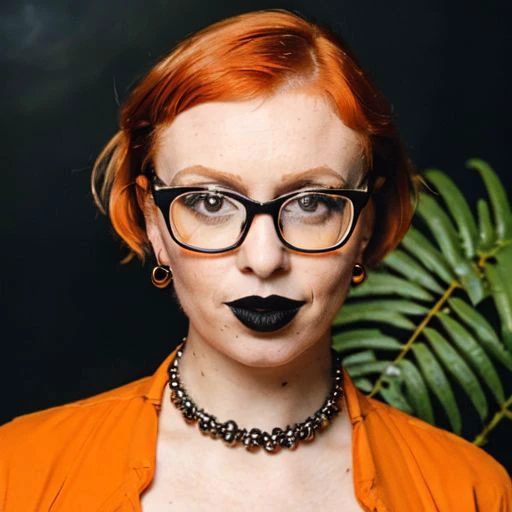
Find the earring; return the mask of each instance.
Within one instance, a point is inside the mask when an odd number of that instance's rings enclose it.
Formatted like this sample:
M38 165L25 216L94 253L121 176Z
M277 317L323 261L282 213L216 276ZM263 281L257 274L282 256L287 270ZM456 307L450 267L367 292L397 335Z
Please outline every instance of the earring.
M171 283L173 276L172 271L169 266L159 264L152 269L151 280L154 286L161 289L167 287Z
M358 285L362 283L367 277L366 269L365 269L364 265L357 263L356 263L353 268L352 275L352 282L354 285Z

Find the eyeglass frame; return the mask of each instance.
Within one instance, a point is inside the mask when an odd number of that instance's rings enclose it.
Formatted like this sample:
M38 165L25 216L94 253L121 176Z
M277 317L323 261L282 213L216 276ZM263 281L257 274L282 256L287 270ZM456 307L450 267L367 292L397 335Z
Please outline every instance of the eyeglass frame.
M256 214L271 214L274 223L274 227L279 239L288 248L303 253L324 253L333 251L338 249L347 243L353 232L362 211L368 202L373 191L374 181L371 174L367 174L367 189L333 188L310 188L289 192L266 202L256 201L236 191L220 189L214 185L200 186L167 186L152 168L150 172L151 191L155 203L162 213L169 232L173 240L182 247L200 253L215 254L228 252L241 246L248 233ZM170 220L170 206L175 199L182 194L190 192L202 192L202 191L222 194L238 201L246 208L246 218L241 233L237 241L230 246L220 249L202 249L187 244L179 240L173 231ZM279 215L282 205L289 199L304 193L323 193L347 198L352 204L353 208L352 224L344 237L333 246L322 249L301 249L287 242L284 238L279 227Z

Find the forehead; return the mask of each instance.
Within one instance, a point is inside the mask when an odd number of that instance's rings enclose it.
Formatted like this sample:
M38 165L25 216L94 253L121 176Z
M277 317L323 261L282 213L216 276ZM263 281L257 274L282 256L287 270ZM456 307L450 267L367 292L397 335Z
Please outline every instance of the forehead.
M276 184L308 169L332 169L344 182L354 185L359 179L364 170L360 140L358 134L346 126L337 116L327 101L317 95L295 92L282 92L269 98L232 102L210 102L199 105L179 114L173 122L159 131L154 152L154 162L158 175L168 184L178 175L191 178L201 168L201 175L205 174L204 169L210 168L234 175L245 183L248 188Z

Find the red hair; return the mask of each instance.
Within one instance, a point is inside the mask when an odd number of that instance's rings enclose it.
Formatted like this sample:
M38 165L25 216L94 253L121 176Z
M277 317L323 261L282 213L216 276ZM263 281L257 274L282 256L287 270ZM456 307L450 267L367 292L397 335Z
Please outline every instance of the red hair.
M113 227L131 250L130 256L136 255L143 261L151 251L142 210L148 190L135 180L143 172L146 164L151 159L159 129L171 123L178 114L196 105L210 101L243 100L269 96L285 88L307 89L328 99L343 123L359 134L368 171L376 177L378 185L370 203L375 213L374 232L365 252L365 262L370 265L377 263L388 252L397 246L411 223L417 198L414 167L407 155L392 119L392 111L388 102L372 83L344 42L327 28L311 22L296 14L282 9L268 9L239 15L215 23L189 36L153 67L132 92L122 107L120 115L120 129L105 147L96 160L92 175L92 191L98 207L110 217Z

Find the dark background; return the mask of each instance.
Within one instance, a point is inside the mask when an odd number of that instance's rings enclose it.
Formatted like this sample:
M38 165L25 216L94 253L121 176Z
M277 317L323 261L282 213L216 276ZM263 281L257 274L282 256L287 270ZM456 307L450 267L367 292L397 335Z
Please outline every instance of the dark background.
M94 158L116 129L118 102L123 100L132 86L173 45L188 34L216 20L245 11L270 7L282 7L298 11L317 21L328 23L346 40L372 78L394 105L396 120L411 155L419 168L438 167L448 172L462 188L471 204L485 193L476 172L464 168L465 159L476 156L488 161L506 183L510 184L510 142L509 75L511 42L509 36L510 10L505 10L506 2L428 0L381 2L364 0L291 2L231 1L146 1L125 0L95 1L57 0L38 3L2 2L0 9L0 100L3 192L1 289L3 324L0 381L3 396L0 423L21 414L86 397L150 374L186 333L187 323L169 294L150 285L150 266L143 267L135 260L127 265L119 265L124 253L104 218L95 211L89 189L89 175ZM510 423L504 420L491 436L486 449L511 470ZM480 425L470 422L466 435L471 438Z

